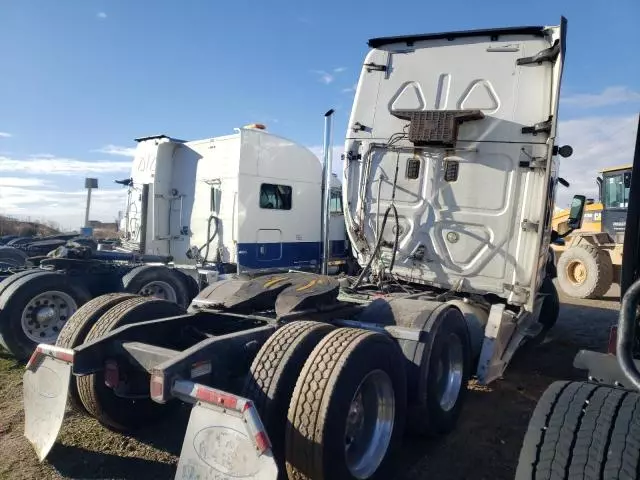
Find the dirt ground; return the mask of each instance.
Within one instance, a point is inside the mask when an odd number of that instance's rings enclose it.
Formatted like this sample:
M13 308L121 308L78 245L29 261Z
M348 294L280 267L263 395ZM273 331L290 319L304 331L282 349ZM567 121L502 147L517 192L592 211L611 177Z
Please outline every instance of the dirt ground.
M583 379L585 374L572 368L573 357L581 347L602 351L606 348L609 326L616 321L618 312L617 291L612 290L605 299L598 301L576 301L563 298L560 320L542 345L521 350L507 370L504 377L487 388L472 386L461 420L455 432L438 440L422 441L406 438L398 465L396 480L420 480L424 479L455 480L461 479L496 480L513 479L521 443L530 416L537 400L548 385L557 379ZM60 436L46 461L41 465L23 435L22 387L21 381L23 366L0 353L0 479L172 479L175 473L175 468L188 418L188 408L184 407L173 416L136 434L135 438L109 431L93 420L71 412L67 414Z

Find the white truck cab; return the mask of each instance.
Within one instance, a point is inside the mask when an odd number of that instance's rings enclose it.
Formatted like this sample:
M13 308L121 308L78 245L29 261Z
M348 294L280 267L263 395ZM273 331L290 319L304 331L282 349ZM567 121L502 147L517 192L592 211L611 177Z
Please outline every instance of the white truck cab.
M343 194L348 234L361 265L373 258L372 271L379 276L393 265L393 275L404 280L470 293L495 294L532 312L537 291L543 279L558 168L554 152L559 94L564 52L564 27L528 27L373 39L368 42L371 49L364 62L347 131Z
M163 135L139 138L132 167L128 198L122 225L126 249L147 254L171 256L177 265L209 264L218 266L222 273L234 273L246 271L272 271L291 268L318 269L321 252L322 166L318 158L308 149L292 141L267 132L261 124L237 129L235 134L192 141L183 141ZM334 175L331 186L333 198L330 229L334 264L344 260L347 252L339 179Z

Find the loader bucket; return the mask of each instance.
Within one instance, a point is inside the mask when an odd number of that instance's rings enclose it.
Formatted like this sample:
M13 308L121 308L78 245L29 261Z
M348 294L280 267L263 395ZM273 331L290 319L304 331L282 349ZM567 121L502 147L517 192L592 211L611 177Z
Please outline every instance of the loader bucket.
M172 391L174 395L186 401L196 402L192 410L184 439L175 480L225 478L263 480L276 480L278 476L278 469L271 450L270 442L255 408L250 400L187 381L176 381Z
M55 442L61 427L65 412L73 359L73 350L65 349L49 345L42 344L37 347L27 365L23 380L23 387L25 422L25 436L33 446L40 461L44 460Z

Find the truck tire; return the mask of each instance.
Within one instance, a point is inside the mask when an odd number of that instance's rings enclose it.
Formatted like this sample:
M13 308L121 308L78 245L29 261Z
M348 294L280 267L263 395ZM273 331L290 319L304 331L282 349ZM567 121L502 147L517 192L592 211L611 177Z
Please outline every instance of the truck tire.
M63 273L39 270L34 273L27 273L16 280L11 277L5 280L12 283L0 293L0 344L8 350L19 360L27 360L39 343L54 344L60 331L77 309L91 298L89 292L71 277Z
M585 382L555 382L545 392L538 403L530 421L524 440L516 473L516 480L587 478L596 480L637 479L640 458L640 394L622 389Z
M16 266L23 266L26 264L28 257L23 251L13 247L7 246L0 246L0 261L13 264Z
M114 391L105 384L104 371L93 374L77 377L77 384L79 397L86 411L104 425L116 430L123 431L132 430L151 421L166 411L161 404L154 402L149 398L131 399L117 396ZM184 308L172 302L159 299L143 297L134 297L126 300L116 305L103 314L86 335L85 342L99 338L124 325L138 322L179 315L185 313Z
M28 275L41 272L44 270L35 268L32 268L13 274L12 274L0 282L0 295L11 285L20 279Z
M281 471L285 471L284 458L285 430L287 420L287 413L296 382L307 358L316 346L334 327L326 323L307 321L295 321L280 328L263 344L253 361L243 389L243 396L253 400L271 440L273 452Z
M406 382L404 360L397 345L386 335L361 329L339 328L330 333L316 346L307 360L297 381L289 408L285 440L286 471L291 480L316 479L350 479L361 478L374 479L391 478L389 469L404 430L406 402Z
M558 281L561 288L567 295L575 298L592 299L602 297L610 288L613 282L613 267L610 256L604 251L590 244L581 244L567 249L559 258L557 267Z
M190 295L186 280L181 273L164 266L144 265L135 268L125 275L122 279L123 290L130 293L158 298L170 301L186 308L190 303Z
M112 293L97 297L89 301L79 308L66 323L62 329L56 341L56 345L65 348L72 349L79 345L83 344L86 336L89 331L102 315L117 304L137 296L127 293ZM77 376L71 376L69 388L69 397L70 405L75 409L79 411L85 411L79 396L77 386Z
M454 429L466 399L467 391L467 384L471 374L471 349L466 321L460 311L452 306L444 309L441 315L436 317L437 321L429 322L424 328L433 340L429 347L420 348L419 344L415 345L414 358L419 357L418 378L412 378L416 383L417 395L409 405L407 428L413 435L426 436L446 434ZM406 345L404 350L406 355Z

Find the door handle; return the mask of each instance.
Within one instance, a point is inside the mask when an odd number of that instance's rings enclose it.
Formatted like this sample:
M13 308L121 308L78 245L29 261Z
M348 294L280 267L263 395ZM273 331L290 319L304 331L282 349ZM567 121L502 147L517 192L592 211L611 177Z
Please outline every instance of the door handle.
M263 255L265 254L265 246L263 245L261 246L260 247L260 254Z

